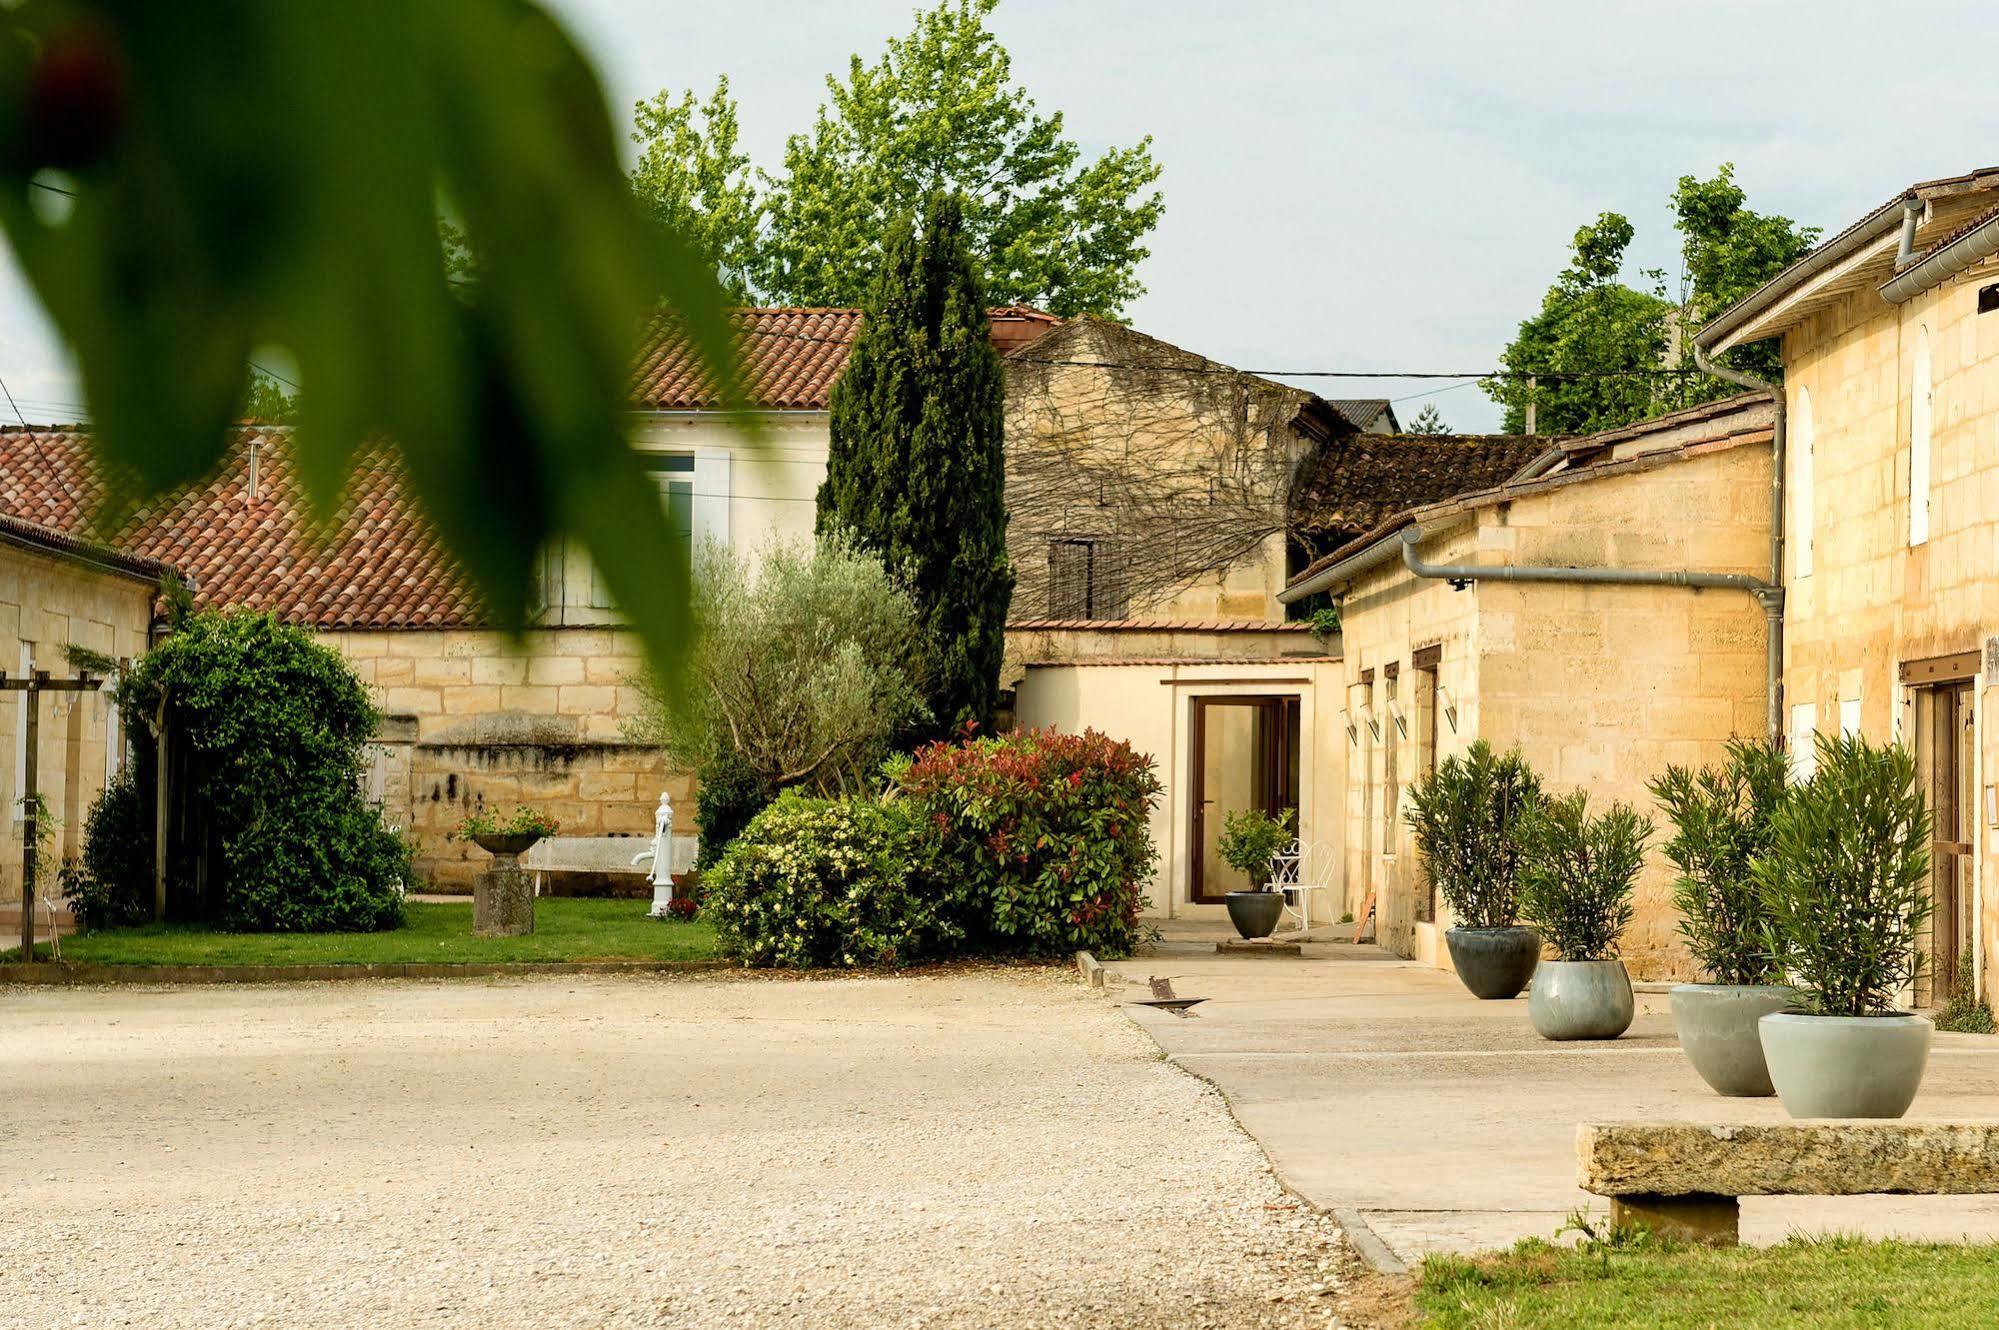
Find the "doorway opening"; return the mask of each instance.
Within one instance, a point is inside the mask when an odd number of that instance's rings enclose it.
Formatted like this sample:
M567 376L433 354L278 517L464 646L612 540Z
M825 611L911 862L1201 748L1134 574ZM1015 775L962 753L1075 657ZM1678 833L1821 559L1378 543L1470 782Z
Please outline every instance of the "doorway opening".
M1273 817L1298 807L1300 715L1298 696L1210 696L1193 700L1191 820L1192 842L1190 896L1195 903L1222 903L1227 892L1249 888L1248 875L1224 863L1217 847L1228 814L1253 809Z
M1932 913L1923 972L1914 988L1917 1007L1943 1006L1956 994L1960 962L1973 954L1975 932L1973 850L1976 804L1976 783L1973 681L1975 658L1967 662L1966 677L1925 682L1911 690L1918 775L1932 812L1931 875ZM1936 662L1923 662L1929 669L1904 665L1904 675L1941 672Z

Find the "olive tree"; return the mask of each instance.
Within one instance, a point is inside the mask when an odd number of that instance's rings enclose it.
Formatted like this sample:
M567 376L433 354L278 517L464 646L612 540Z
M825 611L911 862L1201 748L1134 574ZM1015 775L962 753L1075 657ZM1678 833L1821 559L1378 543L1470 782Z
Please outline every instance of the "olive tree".
M669 685L653 687L644 729L679 765L696 773L703 862L710 862L756 812L787 788L825 796L859 789L878 770L895 736L928 718L916 670L921 641L914 604L881 563L842 534L831 534L815 543L776 541L745 557L712 545L700 555L692 605L697 634L685 671Z

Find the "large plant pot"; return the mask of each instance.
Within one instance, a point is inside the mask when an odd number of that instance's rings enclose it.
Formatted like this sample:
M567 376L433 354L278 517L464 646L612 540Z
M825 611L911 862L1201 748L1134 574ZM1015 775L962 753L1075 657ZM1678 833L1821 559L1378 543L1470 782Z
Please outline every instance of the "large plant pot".
M1445 934L1454 969L1469 991L1481 999L1507 1000L1518 995L1535 973L1542 946L1540 935L1529 927L1513 926L1501 928L1451 928Z
M1775 1093L1766 1063L1758 1023L1764 1015L1783 1011L1796 1002L1795 990L1779 985L1680 984L1671 989L1671 1007L1680 1044L1698 1074L1719 1095L1735 1097L1766 1097Z
M1928 1019L1908 1012L1868 1016L1823 1016L1781 1011L1761 1017L1757 1025L1772 1082L1787 1112L1794 1118L1900 1118L1910 1108L1924 1075L1934 1027Z
M1543 961L1534 972L1529 998L1530 1019L1538 1033L1550 1040L1614 1039L1627 1031L1634 1017L1635 1003L1628 974L1620 959L1577 961Z
M1282 893L1274 891L1235 891L1226 893L1225 900L1230 919L1242 938L1251 939L1266 937L1272 933L1281 917L1284 903Z

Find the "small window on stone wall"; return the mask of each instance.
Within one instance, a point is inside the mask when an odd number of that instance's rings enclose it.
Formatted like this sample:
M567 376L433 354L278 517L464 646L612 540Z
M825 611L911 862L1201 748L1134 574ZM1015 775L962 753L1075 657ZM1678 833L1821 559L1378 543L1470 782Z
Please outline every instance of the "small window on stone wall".
M1052 619L1123 619L1128 613L1123 567L1115 544L1099 538L1060 538L1049 542L1048 568L1049 572L1048 613Z

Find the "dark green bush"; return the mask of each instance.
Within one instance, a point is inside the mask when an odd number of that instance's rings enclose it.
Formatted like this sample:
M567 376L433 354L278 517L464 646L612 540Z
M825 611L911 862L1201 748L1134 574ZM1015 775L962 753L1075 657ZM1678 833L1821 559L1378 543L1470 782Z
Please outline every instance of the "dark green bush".
M718 861L729 845L776 796L767 782L730 751L710 758L699 770L695 812L700 841L695 868L705 870Z
M221 927L242 931L365 931L396 927L401 921L400 890L410 873L408 848L360 793L364 746L378 719L366 691L342 657L304 631L262 614L206 612L187 617L181 627L140 660L119 687L121 712L134 719L163 713L174 745L186 755L185 770L176 772L175 802L190 810L209 849L202 909ZM127 880L137 864L150 883L150 833L133 836L127 811L109 793L93 816L86 866L114 881ZM151 809L156 778L151 735L135 732L133 793L138 809ZM190 869L177 862L169 870L184 879Z
M1155 855L1148 818L1161 789L1151 758L1094 730L1077 735L1030 729L958 745L928 745L898 777L902 794L941 835L944 872L939 888L973 951L1051 955L1085 948L1107 958L1128 955L1138 940L1143 885L1153 870Z
M713 922L722 952L759 967L870 967L902 964L949 955L960 940L936 888L936 836L907 801L821 800L788 793L758 814L702 877L702 912Z
M1586 792L1577 791L1567 796L1544 798L1521 826L1520 913L1564 962L1615 959L1620 937L1633 918L1632 894L1653 825L1623 803L1613 803L1603 814L1591 816Z
M149 805L141 801L132 768L127 766L108 783L86 817L84 860L62 865L60 888L82 931L92 931L146 922L152 918L152 835Z
M1766 911L1772 951L1811 1012L1823 1015L1862 1016L1892 1010L1899 993L1917 977L1923 961L1917 945L1933 909L1929 883L1931 819L1911 752L1901 744L1873 745L1858 736L1831 736L1818 734L1816 774L1793 791L1772 817L1770 846L1750 866Z
M1673 824L1674 834L1661 848L1678 871L1673 897L1680 916L1679 930L1699 968L1718 984L1755 985L1776 982L1776 962L1771 953L1763 903L1750 872L1750 863L1769 848L1772 816L1788 794L1788 756L1767 742L1737 738L1728 745L1726 763L1698 770L1672 765L1648 787Z
M1484 739L1474 742L1464 755L1447 757L1430 777L1410 788L1405 815L1424 867L1462 928L1493 928L1514 925L1518 912L1521 827L1541 801L1540 779L1516 748L1501 755Z

